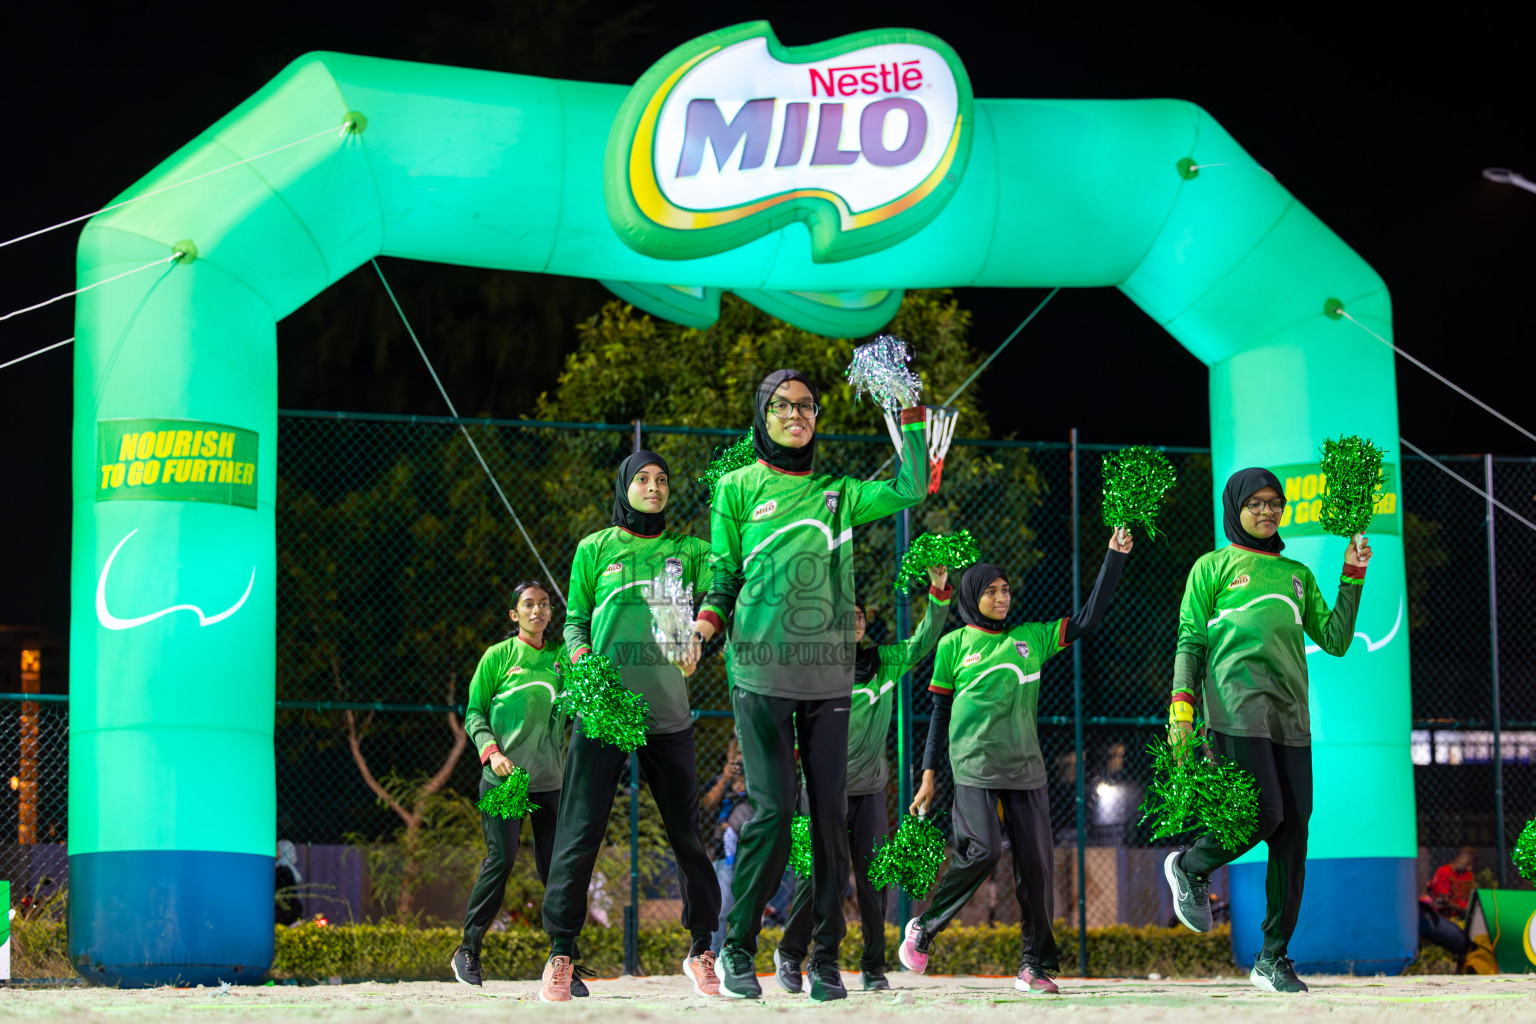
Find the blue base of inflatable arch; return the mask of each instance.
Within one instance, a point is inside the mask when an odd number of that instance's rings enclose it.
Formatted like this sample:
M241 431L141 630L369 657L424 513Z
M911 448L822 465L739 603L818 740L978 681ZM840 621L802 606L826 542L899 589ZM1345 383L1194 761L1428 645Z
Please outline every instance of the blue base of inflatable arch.
M1418 943L1416 891L1417 865L1413 858L1340 858L1307 860L1304 900L1289 952L1299 972L1367 975L1400 973L1416 954ZM1232 941L1235 960L1239 966L1250 966L1262 946L1261 928L1265 913L1265 862L1234 864L1228 867L1231 892Z
M262 981L272 962L274 942L274 859L255 855L196 851L130 851L70 855L69 950L72 964L88 983L129 988L165 985L214 985L220 982L251 983Z

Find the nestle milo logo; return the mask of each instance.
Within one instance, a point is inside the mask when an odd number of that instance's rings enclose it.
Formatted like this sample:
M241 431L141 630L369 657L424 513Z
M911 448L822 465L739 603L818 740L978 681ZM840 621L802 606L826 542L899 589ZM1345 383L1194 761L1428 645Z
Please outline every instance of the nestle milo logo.
M611 222L627 244L650 257L692 259L735 248L798 219L810 227L814 260L845 260L884 248L917 232L943 208L961 179L969 152L973 120L970 84L957 55L938 38L913 30L876 30L804 47L782 47L765 21L714 32L674 50L641 77L621 109L610 133L605 166L605 197Z

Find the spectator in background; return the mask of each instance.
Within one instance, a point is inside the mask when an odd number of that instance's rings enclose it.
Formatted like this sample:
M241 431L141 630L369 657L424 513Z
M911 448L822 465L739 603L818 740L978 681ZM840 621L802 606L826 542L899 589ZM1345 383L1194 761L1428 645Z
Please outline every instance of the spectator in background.
M711 948L717 954L723 944L726 927L726 917L734 903L732 888L736 850L741 828L751 818L752 810L747 798L745 777L737 738L733 731L722 770L706 787L700 799L705 818L713 822L710 838L710 852L721 894L721 908L716 930L711 939Z
M1439 914L1459 920L1464 919L1467 913L1469 896L1475 885L1473 870L1476 852L1475 848L1467 846L1460 849L1453 861L1438 868L1427 885L1427 893L1434 908Z
M288 840L279 840L276 847L277 851L275 866L275 924L290 927L302 918L302 905L296 888L303 878L298 869L295 843Z

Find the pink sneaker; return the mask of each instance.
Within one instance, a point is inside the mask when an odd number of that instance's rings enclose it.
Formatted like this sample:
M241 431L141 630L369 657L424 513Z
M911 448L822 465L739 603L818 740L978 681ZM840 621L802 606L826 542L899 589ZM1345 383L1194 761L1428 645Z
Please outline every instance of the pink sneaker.
M572 961L568 956L551 956L545 966L538 998L543 1002L550 1003L567 1002L571 1000Z
M1033 994L1059 994L1060 990L1056 983L1051 979L1035 957L1027 955L1022 958L1020 967L1014 983L1015 990Z
M906 969L919 974L925 973L929 960L929 953L920 950L919 943L923 936L923 932L919 918L915 917L907 922L898 952L899 960Z
M720 984L715 969L715 956L712 951L706 950L699 954L685 959L682 964L683 974L691 980L696 994L702 996L718 996L720 992Z

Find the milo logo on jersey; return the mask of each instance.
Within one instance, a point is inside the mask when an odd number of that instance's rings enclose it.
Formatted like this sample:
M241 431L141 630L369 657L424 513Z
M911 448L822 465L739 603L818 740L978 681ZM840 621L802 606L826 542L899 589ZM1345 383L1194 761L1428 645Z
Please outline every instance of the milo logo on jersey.
M1227 587L1228 591L1239 589L1247 585L1250 581L1250 576L1247 574L1242 574L1230 582Z
M1274 466L1272 471L1283 483L1287 505L1280 518L1279 526L1286 539L1328 535L1318 521L1328 480L1317 462ZM1383 464L1380 481L1380 496L1375 502L1373 518L1366 532L1372 534L1399 535L1401 531L1397 485L1399 475L1397 466L1389 462Z
M616 575L623 572L624 568L621 562L613 562L606 567L601 574L604 577Z
M886 248L916 233L944 208L963 177L974 129L971 87L963 65L949 45L927 33L903 29L874 30L802 47L780 45L767 22L754 22L710 33L672 51L644 74L630 92L610 130L604 167L604 195L611 223L625 243L645 255L666 259L692 259L730 250L798 220L811 229L811 258L820 262L853 258Z

